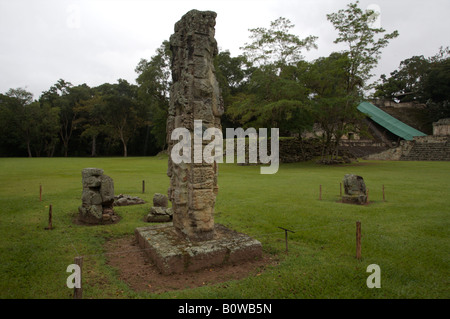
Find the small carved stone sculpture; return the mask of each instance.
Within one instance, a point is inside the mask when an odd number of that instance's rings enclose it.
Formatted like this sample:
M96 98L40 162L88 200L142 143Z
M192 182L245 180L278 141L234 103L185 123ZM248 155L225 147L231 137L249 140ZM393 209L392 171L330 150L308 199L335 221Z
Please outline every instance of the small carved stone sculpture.
M153 206L150 210L150 213L147 215L146 220L148 222L168 222L172 221L173 211L171 210L173 209L168 207L168 200L167 196L164 195L159 193L155 193L153 199Z
M90 224L100 224L104 222L115 222L118 218L114 213L113 209L114 201L114 184L112 178L103 174L103 170L98 168L86 168L82 170L82 183L83 187L82 194L82 205L78 208L79 214L79 221Z
M345 174L343 182L345 194L342 198L343 203L360 204L365 204L367 201L367 193L366 186L362 177L357 175L351 174Z

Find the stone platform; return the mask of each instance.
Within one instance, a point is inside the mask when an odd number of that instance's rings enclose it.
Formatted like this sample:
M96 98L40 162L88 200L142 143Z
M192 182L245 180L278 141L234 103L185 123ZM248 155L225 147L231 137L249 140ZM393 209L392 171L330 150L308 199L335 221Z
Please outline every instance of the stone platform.
M215 234L214 239L200 242L193 242L179 237L174 228L172 223L166 223L164 224L135 228L135 234L139 245L153 261L161 272L166 275L185 272L194 271L208 267L226 264L231 264L251 260L262 256L262 246L260 242L244 234L233 231L220 224L215 224Z
M367 204L367 195L345 195L343 196L342 197L342 203L352 204L363 205Z

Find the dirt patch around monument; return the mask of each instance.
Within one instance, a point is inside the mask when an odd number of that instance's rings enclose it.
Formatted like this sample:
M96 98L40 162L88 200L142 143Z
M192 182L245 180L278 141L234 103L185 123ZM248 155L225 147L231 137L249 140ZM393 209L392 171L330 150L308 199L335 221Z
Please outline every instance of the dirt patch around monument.
M275 256L263 253L262 257L255 260L244 262L238 265L227 265L217 266L197 271L187 273L173 274L169 276L161 274L156 266L139 247L134 235L121 238L110 240L105 245L107 264L117 269L120 280L124 281L129 287L135 291L144 291L152 293L161 293L170 291L186 289L221 283L232 280L237 280L252 276L259 276L267 267L278 265L279 259Z
M82 220L77 216L72 219L72 223L76 225L86 226L90 226L109 225L113 225L119 223L122 218L121 216L117 215L116 216L118 217L113 220L111 219L106 221L102 221L98 223L88 223Z

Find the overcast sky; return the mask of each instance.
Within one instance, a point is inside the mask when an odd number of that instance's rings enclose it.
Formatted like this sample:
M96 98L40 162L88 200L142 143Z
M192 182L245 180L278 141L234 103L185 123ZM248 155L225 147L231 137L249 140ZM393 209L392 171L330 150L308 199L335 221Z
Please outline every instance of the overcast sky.
M241 54L239 48L249 41L249 28L269 27L270 22L280 17L288 18L295 26L294 33L303 38L309 35L318 36L318 49L304 54L307 61L344 49L333 43L337 34L330 22L326 20L326 14L335 12L346 7L350 0L195 0L94 0L87 1L67 0L0 0L0 93L4 93L10 88L22 87L33 93L35 100L61 78L76 85L85 83L92 87L105 83L116 83L120 77L134 83L137 76L134 70L141 58L150 59L162 42L169 39L175 23L190 9L211 10L217 12L216 29L216 39L221 50L230 50L232 57ZM450 46L450 0L378 0L368 1L360 0L360 8L378 8L381 14L379 22L388 33L398 29L400 35L384 50L377 71L377 79L381 73L388 74L397 68L400 61L415 55L431 56L436 54L441 46Z

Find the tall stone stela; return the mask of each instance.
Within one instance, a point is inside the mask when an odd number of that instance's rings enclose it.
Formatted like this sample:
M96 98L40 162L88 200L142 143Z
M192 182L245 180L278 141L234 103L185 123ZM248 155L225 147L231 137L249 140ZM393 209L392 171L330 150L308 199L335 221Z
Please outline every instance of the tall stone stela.
M221 123L220 118L224 111L222 98L213 63L214 57L218 54L217 43L215 39L215 26L216 12L191 10L182 17L175 25L175 31L169 40L172 53L172 63L171 67L173 83L171 87L169 111L167 123L167 137L169 156L168 169L167 174L170 178L170 186L168 190L168 198L172 202L173 216L173 225L178 234L192 241L202 241L214 239L214 208L218 187L217 181L218 169L216 163L194 163L194 151L191 145L191 163L174 163L170 155L173 147L179 141L171 139L172 131L177 128L187 128L191 134L191 141L194 141L194 134L202 134L202 132L194 132L194 120L202 120L203 130L214 127L221 130ZM203 149L207 144L211 141L203 141Z
M217 164L199 160L191 142L191 161L180 162L169 156L168 168L167 174L170 178L170 186L168 190L168 198L172 204L172 223L167 223L136 228L135 233L138 244L152 260L161 272L166 275L203 269L215 265L234 264L262 257L262 246L259 241L241 233L236 232L222 225L214 223L214 209L218 188L217 179L218 173ZM181 141L171 139L172 133L176 128L184 129L184 134L189 131L191 141L202 139L203 131L210 128L221 129L220 118L223 113L223 103L213 64L213 58L218 52L214 35L216 12L192 10L185 14L175 25L175 31L170 40L172 55L172 76L173 80L167 124L167 134L169 155L174 147ZM213 141L206 140L200 145L203 149ZM195 124L196 120L202 120L202 126L199 130Z

